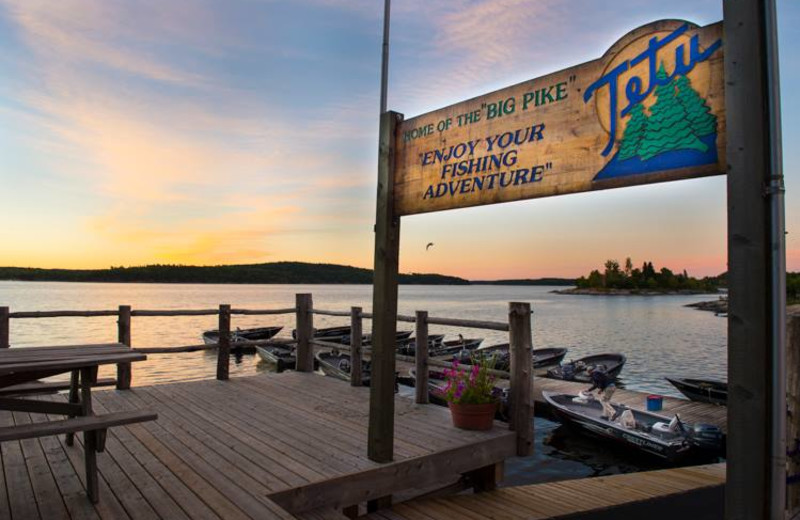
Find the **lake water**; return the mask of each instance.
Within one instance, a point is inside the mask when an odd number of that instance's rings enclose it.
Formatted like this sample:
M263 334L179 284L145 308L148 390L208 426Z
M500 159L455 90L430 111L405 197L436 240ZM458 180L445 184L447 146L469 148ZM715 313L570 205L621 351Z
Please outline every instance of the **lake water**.
M711 313L688 308L685 304L717 298L709 295L677 296L588 296L552 294L553 287L463 286L400 286L399 313L412 314L417 310L427 310L430 316L499 321L507 321L508 301L530 302L533 310L532 324L534 348L568 346L568 359L603 352L621 352L628 358L621 377L627 388L681 397L663 377L674 376L726 379L727 322ZM295 293L313 293L315 308L342 311L358 305L368 312L371 307L371 286L354 285L229 285L0 282L0 305L7 305L13 311L76 310L112 310L123 304L140 310L207 309L229 302L234 308L269 309L294 307ZM509 483L524 483L630 471L652 467L654 463L597 447L592 441L569 435L555 423L537 417L535 455L509 461L506 472ZM116 341L116 317L88 318L12 319L10 336L12 347L109 342ZM174 354L151 354L146 362L133 364L133 385L141 385L215 377L216 357L211 351ZM132 340L135 347L191 345L201 343L201 331L216 328L217 316L132 318ZM295 315L233 316L232 327L244 328L282 324L281 337L290 337ZM508 341L507 333L431 326L431 333L446 333L453 339L460 331L466 337L484 337L484 346ZM231 363L231 376L250 375L268 369L250 354ZM315 315L315 327L349 324L349 319ZM399 329L413 329L413 324L399 323ZM109 367L103 375L113 375ZM372 325L367 319L365 329Z

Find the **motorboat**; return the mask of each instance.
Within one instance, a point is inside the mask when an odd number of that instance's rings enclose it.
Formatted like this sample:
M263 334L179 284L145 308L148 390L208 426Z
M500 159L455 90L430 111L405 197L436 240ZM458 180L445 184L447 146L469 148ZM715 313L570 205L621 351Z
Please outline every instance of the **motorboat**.
M599 370L604 372L613 379L617 378L622 370L626 361L626 357L622 354L616 353L607 353L588 356L553 367L546 372L546 377L556 379L589 383L591 380L590 372L594 370Z
M713 380L680 378L665 378L682 393L691 400L719 405L726 405L728 389L726 382Z
M693 425L683 422L677 414L672 417L611 403L616 413L611 417L605 416L602 404L590 395L573 395L543 391L543 398L551 406L554 413L562 422L595 436L617 443L630 449L658 457L672 463L689 458L708 458L721 454L723 443L723 433L717 426L698 423Z

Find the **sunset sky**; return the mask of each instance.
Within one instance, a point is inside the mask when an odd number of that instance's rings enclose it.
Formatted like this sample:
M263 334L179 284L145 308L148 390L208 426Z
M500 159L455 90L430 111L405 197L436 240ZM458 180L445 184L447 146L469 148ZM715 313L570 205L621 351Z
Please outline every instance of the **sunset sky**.
M0 218L0 266L88 268L159 263L205 264L252 263L292 260L372 267L376 181L380 59L383 4L382 0L0 0ZM610 258L649 261L698 276L718 274L726 269L725 177L718 177L542 199L408 217L402 220L401 272L437 272L475 279L581 276ZM597 58L623 34L645 23L664 18L681 18L703 25L722 19L722 0L619 1L571 0L393 0L388 108L411 117L525 80ZM800 2L778 0L789 270L800 270L800 171L800 96L792 95L800 80Z

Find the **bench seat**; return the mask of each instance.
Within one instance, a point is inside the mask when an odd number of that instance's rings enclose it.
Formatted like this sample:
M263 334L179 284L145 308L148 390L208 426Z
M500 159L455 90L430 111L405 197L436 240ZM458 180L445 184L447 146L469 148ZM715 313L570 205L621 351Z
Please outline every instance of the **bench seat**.
M55 435L66 434L70 435L80 432L84 433L84 450L86 485L87 495L92 503L96 503L98 499L98 483L96 453L104 451L107 428L154 420L158 417L156 413L144 410L135 410L98 415L82 416L60 420L14 426L0 427L0 442L20 440Z

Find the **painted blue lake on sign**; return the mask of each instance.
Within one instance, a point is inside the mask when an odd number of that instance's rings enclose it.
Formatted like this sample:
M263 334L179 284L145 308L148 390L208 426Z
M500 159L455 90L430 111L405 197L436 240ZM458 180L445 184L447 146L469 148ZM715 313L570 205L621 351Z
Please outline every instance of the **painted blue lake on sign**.
M481 286L400 286L399 313L412 314L417 310L427 310L430 316L500 321L506 321L508 301L531 302L534 348L568 346L567 360L602 352L621 352L629 358L621 377L627 388L676 396L681 395L663 379L668 376L726 379L726 320L683 305L718 298L713 295L670 296L603 296L561 295L550 293L555 287ZM235 308L262 309L293 307L296 293L312 293L316 309L347 310L353 305L371 309L371 286L351 285L232 285L0 282L0 305L8 305L11 311L79 310L112 310L123 304L138 309L209 309L228 302ZM631 471L651 466L652 461L643 461L597 447L594 442L568 434L555 423L537 417L535 455L522 459L511 459L506 467L509 484ZM116 317L85 318L11 319L11 343L13 347L116 342ZM174 346L200 344L202 331L216 328L216 316L194 316L186 317L133 317L132 338L134 347ZM143 385L215 377L216 355L206 352L171 354L151 354L146 362L134 364L133 385ZM294 326L294 315L232 317L232 328L283 325L280 337L289 337ZM431 326L431 333L484 337L484 346L508 341L506 333ZM269 369L250 354L231 362L231 376L251 375ZM350 324L348 318L314 316L316 327ZM400 323L399 329L412 329L414 324ZM370 330L370 321L364 322L365 331Z

